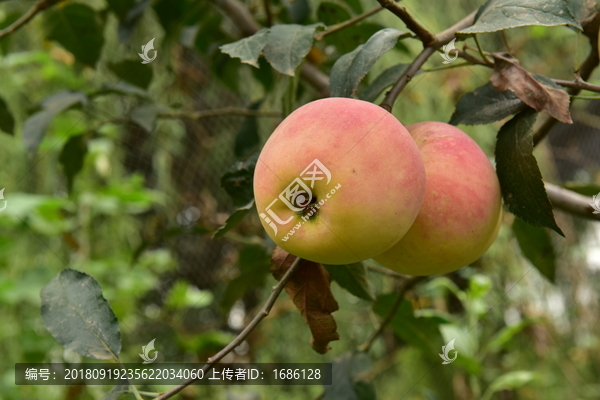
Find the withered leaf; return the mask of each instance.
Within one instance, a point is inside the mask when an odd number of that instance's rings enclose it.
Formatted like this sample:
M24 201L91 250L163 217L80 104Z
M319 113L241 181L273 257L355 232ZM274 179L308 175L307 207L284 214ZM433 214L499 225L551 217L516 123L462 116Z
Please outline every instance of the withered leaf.
M490 79L492 86L499 91L510 90L525 103L537 111L543 111L561 122L572 124L573 122L570 116L569 107L569 95L564 91L560 89L541 84L528 72L521 67L518 60L506 53L493 53L492 55L495 61L494 66L494 71Z
M329 342L339 340L336 323L331 313L338 310L338 304L332 294L330 287L331 278L327 270L321 264L301 259L301 264L284 288L300 312L312 333L311 345L314 350L320 354L324 354L330 349ZM292 264L296 257L277 247L273 254L272 259L271 274L279 281Z

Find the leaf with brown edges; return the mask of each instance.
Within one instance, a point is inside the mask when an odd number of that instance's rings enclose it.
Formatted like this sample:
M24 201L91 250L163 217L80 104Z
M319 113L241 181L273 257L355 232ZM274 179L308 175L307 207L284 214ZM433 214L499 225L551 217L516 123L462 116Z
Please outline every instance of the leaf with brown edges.
M336 323L331 313L338 310L338 304L332 294L330 288L331 279L329 273L321 264L301 259L301 264L286 285L285 289L312 332L311 346L317 353L324 354L330 349L329 342L339 340ZM277 247L273 254L272 259L271 274L279 281L297 257L292 255Z
M521 67L518 60L506 53L493 53L494 62L494 71L490 79L492 86L496 89L501 92L508 90L512 91L516 96L529 106L533 108L537 111L543 111L561 122L572 124L573 122L570 116L569 107L569 95L563 90L544 85L539 82L528 72Z

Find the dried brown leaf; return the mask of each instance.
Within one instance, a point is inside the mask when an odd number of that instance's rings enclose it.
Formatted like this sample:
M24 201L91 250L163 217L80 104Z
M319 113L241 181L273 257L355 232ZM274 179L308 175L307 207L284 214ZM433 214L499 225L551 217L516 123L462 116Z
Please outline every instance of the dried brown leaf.
M312 332L311 346L317 353L324 354L330 349L329 342L339 340L336 323L331 313L338 310L338 304L332 294L330 288L331 277L323 265L305 260L301 260L301 264L284 288L300 312ZM273 254L272 259L271 274L279 281L290 267L296 257L277 247Z
M573 122L570 116L569 107L569 95L563 90L544 85L540 83L528 72L521 67L518 60L506 53L493 53L492 55L495 61L494 66L494 71L490 79L490 81L494 88L502 92L509 90L525 103L537 111L543 111L561 122L572 124Z

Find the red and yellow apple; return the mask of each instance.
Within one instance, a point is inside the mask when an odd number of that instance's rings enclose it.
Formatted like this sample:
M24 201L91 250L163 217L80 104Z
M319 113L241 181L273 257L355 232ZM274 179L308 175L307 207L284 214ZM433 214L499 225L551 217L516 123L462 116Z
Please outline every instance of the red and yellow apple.
M373 258L379 263L397 272L416 276L447 273L462 268L482 256L495 240L501 224L501 195L499 183L493 167L483 151L469 136L454 126L438 122L422 122L407 127L419 149L426 169L426 189L425 198L420 211L412 226L399 242L386 252Z
M425 190L425 169L416 144L402 124L386 110L369 102L344 98L326 98L309 103L294 111L277 127L261 151L254 174L254 197L261 222L272 240L287 252L311 261L336 265L357 262L373 257L387 250L400 240L415 220L423 201Z

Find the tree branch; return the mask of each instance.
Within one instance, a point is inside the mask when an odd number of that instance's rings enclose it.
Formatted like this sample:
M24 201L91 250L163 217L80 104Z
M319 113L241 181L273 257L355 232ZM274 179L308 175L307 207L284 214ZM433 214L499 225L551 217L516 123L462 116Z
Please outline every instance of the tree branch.
M0 31L0 39L7 35L17 30L27 23L38 13L52 6L61 0L38 0L38 2L32 7L22 16L17 20L9 26L1 30Z
M585 81L578 75L575 80L572 81L556 79L552 79L553 82L564 87L589 91L596 92L600 93L600 85L592 84Z
M254 19L252 15L244 5L237 0L213 0L219 8L221 8L227 16L231 19L234 24L240 31L244 37L252 35L262 28ZM300 67L300 76L304 79L316 89L322 97L329 97L329 78L315 67L307 62Z
M550 201L554 207L572 214L580 216L584 218L593 220L600 221L600 214L593 214L594 210L590 204L590 198L569 190L549 183L545 183L545 187Z
M386 326L390 323L397 311L407 291L411 289L419 282L425 279L425 276L415 276L417 277L412 277L405 281L400 288L398 295L395 302L392 307L389 313L386 317L382 322L377 330L373 334L366 343L359 347L359 351L368 351L374 342L377 338L383 331Z
M181 111L161 113L157 114L157 118L165 118L172 119L183 118L195 120L211 117L226 115L256 116L259 117L280 117L283 115L279 112L275 112L249 109L232 107L227 107L223 108L193 112L181 112Z
M472 25L476 12L473 12L453 26L435 36L435 41L430 45L425 47L422 51L399 78L395 85L387 93L383 101L380 106L390 112L396 99L412 78L432 54L434 54L436 50L453 39L458 31Z
M377 7L371 10L347 20L329 27L325 30L316 34L315 36L315 40L320 41L326 36L354 24L375 14L384 9L383 7Z
M425 47L432 46L436 41L435 35L417 21L413 16L409 14L405 7L402 6L392 0L377 0L381 5L383 7L387 9L400 18L405 24L408 29L415 33L422 42Z
M301 264L301 258L297 257L277 285L273 287L272 292L261 310L235 339L220 351L216 354L208 359L206 364L202 368L203 372L207 372L212 366L228 354L244 341L245 339L259 323L263 319L268 315L274 304L277 298L294 273ZM154 400L165 400L177 394L187 386L195 382L198 379L188 379L176 387L165 392Z

